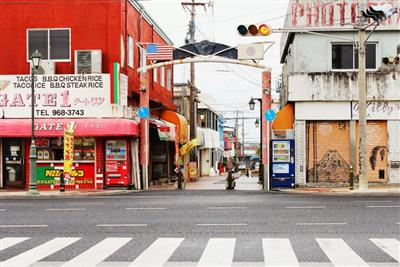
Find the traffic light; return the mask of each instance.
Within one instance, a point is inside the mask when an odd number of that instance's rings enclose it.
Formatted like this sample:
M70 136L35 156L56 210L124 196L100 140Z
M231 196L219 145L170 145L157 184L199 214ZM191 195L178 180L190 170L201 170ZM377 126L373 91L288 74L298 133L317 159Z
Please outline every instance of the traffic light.
M380 22L386 19L391 16L397 12L397 9L391 5L387 3L385 5L377 6L372 6L368 7L365 11L363 9L362 13L363 17L372 19L376 22Z
M253 24L249 25L239 25L237 28L238 34L242 36L267 36L271 34L271 28L266 24L261 24L255 25L257 24Z

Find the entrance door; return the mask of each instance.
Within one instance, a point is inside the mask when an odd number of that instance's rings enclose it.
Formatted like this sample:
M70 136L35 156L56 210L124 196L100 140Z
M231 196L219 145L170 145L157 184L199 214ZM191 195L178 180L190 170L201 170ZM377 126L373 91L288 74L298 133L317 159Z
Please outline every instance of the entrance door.
M24 139L4 139L3 154L3 160L4 158L3 167L3 173L4 183L5 187L20 187L25 188L25 165L24 158L25 152Z

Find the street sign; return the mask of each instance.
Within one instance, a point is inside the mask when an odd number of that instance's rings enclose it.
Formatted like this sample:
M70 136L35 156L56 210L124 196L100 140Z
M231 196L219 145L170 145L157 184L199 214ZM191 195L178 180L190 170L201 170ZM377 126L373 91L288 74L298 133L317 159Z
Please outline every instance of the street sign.
M138 110L138 114L139 118L144 119L148 118L150 114L149 108L145 107L140 107Z
M269 122L274 120L276 116L276 114L274 110L270 109L266 111L265 116L266 120L269 121Z

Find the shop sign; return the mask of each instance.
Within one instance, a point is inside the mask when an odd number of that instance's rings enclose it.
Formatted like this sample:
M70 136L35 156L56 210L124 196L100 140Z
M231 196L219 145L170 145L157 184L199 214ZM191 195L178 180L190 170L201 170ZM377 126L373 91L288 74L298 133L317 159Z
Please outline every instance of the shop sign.
M111 107L110 98L110 74L88 74L86 75L36 75L34 78L36 107L35 108L35 118L61 118L108 117L115 117L116 113ZM31 75L0 75L0 114L5 118L31 118Z
M74 175L73 177L72 172L71 168L73 160L74 144L74 132L75 124L74 122L70 122L67 126L67 127L64 132L64 180L65 184L74 184Z
M60 185L60 176L64 174L62 168L56 167L46 166L37 167L37 185ZM94 180L90 177L93 177L93 166L86 165L82 165L78 168L71 170L71 176L74 177L74 183L70 183L72 180L66 180L65 183L66 185L81 184L92 184Z
M287 26L295 28L336 28L334 29L343 28L347 28L345 29L353 28L354 25L358 23L359 17L359 8L360 0L354 0L329 1L325 0L291 0L289 7L289 14L287 18ZM400 24L400 13L397 13L380 24L380 29L398 29ZM391 0L368 0L366 7L371 6L383 5L385 3L389 3L393 5L395 1Z
M367 119L372 120L400 120L400 101L369 101L366 106L367 110ZM352 119L359 119L359 107L358 102L352 102L351 104L352 114Z

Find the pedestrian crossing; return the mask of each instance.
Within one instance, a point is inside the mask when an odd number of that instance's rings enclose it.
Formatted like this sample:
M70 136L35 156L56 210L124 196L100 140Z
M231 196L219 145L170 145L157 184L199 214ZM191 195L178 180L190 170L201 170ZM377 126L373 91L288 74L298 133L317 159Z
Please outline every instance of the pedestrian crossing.
M44 266L77 267L112 266L135 267L187 266L206 267L256 266L297 267L308 266L298 260L299 250L294 250L290 238L260 238L264 262L242 263L234 261L235 251L238 242L237 238L210 238L204 247L198 248L202 250L202 256L195 262L177 261L175 256L174 261L170 260L175 252L180 249L185 238L157 238L131 262L114 262L106 260L131 242L135 242L135 238L127 237L108 237L99 241L89 248L72 258L58 262L46 262L45 258L64 249L72 248L77 241L85 239L81 237L56 237L39 244L23 252L5 259L3 252L18 247L20 252L22 245L33 238L27 237L5 237L0 240L0 267L23 267L32 266L37 267ZM316 263L311 266L357 267L372 266L400 266L400 240L393 238L376 238L364 239L368 242L380 253L384 253L389 260L387 262L375 263L368 262L358 255L343 238L315 238L312 242L316 242L323 253L328 258L330 262Z

